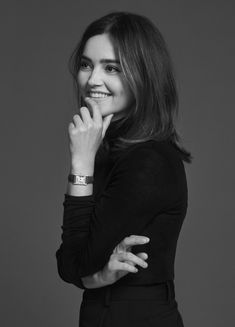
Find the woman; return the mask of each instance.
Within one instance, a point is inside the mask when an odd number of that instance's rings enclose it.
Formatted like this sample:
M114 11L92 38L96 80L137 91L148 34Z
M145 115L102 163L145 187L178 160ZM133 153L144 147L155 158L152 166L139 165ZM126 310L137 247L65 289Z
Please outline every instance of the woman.
M70 145L71 165L67 190L64 202L64 209L62 243L56 254L59 275L64 281L71 283L84 290L80 311L79 326L142 326L184 326L179 312L174 290L174 262L177 242L187 208L187 185L183 161L191 163L191 155L179 143L179 138L175 129L174 120L178 107L178 100L172 66L167 47L160 32L146 17L126 12L113 12L95 21L88 26L70 59L70 69L73 76L78 97L79 112L74 117L68 128Z

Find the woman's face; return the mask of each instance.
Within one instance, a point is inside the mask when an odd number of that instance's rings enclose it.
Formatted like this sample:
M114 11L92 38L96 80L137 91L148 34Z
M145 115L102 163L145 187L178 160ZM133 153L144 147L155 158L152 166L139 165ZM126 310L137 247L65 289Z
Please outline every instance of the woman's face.
M101 34L92 37L87 41L84 50L78 75L78 83L81 95L83 99L87 96L95 100L103 117L110 114L114 114L112 121L116 120L124 115L126 110L131 108L134 105L135 101L133 94L127 82L121 69L121 66L111 41L108 34Z

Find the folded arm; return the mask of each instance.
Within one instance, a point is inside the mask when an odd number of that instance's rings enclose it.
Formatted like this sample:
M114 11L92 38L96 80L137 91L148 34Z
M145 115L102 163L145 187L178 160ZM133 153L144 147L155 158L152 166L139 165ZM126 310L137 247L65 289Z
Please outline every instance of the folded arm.
M65 193L63 224L62 243L56 254L59 274L63 280L76 285L81 288L85 288L80 278L85 277L98 273L105 265L108 261L111 254L116 245L123 239L131 234L140 235L142 231L152 218L162 211L167 204L169 196L168 178L170 181L170 177L168 166L165 159L150 147L141 147L129 153L122 159L114 170L109 183L104 191L98 201L94 202L94 195L84 196L72 196Z

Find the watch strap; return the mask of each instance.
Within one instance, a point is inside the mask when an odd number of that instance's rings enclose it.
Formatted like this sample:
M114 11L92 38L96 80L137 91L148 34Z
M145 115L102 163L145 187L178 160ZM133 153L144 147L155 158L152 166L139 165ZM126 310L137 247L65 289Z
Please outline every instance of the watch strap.
M69 182L75 185L86 185L92 183L93 183L94 179L94 177L92 176L83 175L79 175L69 174L68 179Z

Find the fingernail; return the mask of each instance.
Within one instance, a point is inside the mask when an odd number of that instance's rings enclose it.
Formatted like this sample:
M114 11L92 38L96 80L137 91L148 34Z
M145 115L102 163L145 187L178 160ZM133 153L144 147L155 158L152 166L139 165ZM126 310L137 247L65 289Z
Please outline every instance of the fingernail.
M150 240L150 239L146 237L144 240L144 242L149 242Z

